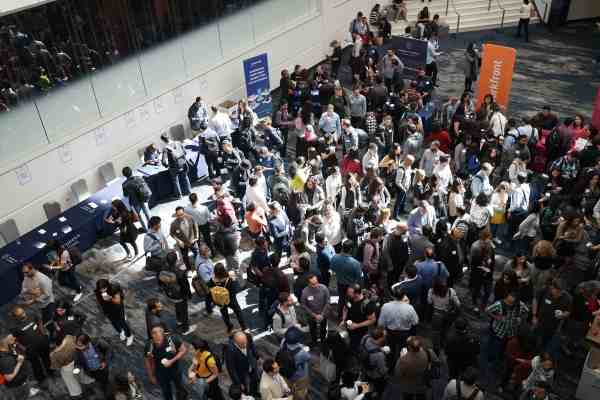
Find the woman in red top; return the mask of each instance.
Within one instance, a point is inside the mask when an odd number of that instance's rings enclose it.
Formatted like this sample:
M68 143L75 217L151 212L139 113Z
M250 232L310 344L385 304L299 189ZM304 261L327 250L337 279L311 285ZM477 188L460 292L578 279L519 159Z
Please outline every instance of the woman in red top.
M580 137L584 139L589 140L590 134L588 127L585 125L585 121L584 117L580 114L576 114L573 124L571 128L572 132L571 139L572 147L575 143Z
M348 154L343 158L341 165L341 172L343 177L344 177L351 173L357 176L362 176L362 166L361 162L359 158L358 150L350 150Z
M432 124L432 131L427 140L428 144L432 142L437 140L439 143L439 149L444 153L449 154L450 147L451 143L450 135L446 130L442 130L442 128L439 122L435 121Z

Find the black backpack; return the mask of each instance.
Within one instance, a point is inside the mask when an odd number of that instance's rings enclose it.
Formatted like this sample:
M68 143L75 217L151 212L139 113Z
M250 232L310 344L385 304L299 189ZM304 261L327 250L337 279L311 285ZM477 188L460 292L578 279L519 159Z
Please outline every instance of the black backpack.
M296 371L296 367L295 355L300 352L301 348L300 347L294 350L290 350L286 344L277 354L275 358L280 367L280 374L284 377L288 379L292 377Z
M372 369L371 361L370 359L372 354L380 353L384 350L378 347L370 350L366 348L366 343L369 337L368 333L361 339L360 346L358 354L359 361L361 362L361 365L366 372Z
M548 157L550 160L554 159L558 157L562 154L561 143L561 138L559 132L555 127L551 132L546 141L546 146Z
M151 200L152 192L148 185L143 178L138 176L139 177L132 177L128 183L132 188L138 201L145 203Z

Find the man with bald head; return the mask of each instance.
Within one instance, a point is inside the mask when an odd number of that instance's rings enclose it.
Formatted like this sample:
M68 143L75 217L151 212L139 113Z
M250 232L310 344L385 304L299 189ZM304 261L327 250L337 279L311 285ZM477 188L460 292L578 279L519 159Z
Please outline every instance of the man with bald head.
M37 381L41 383L50 373L50 345L48 337L45 332L41 318L31 310L27 311L19 306L15 306L10 314L10 318L7 322L11 333L15 337L18 344L24 347L26 360L30 362L32 367L34 376Z
M36 395L40 390L29 386L29 380L28 369L25 362L25 357L17 352L15 335L10 334L0 336L0 373L3 376L7 390L2 392L3 395L2 400L22 400Z
M383 250L382 254L388 268L387 282L389 287L398 281L399 277L403 272L406 264L410 256L409 244L408 227L406 223L399 223L392 232L389 233L384 240Z
M240 385L243 393L249 395L256 397L258 394L259 378L258 371L258 356L250 335L242 331L236 331L231 337L225 349L225 363L233 385Z

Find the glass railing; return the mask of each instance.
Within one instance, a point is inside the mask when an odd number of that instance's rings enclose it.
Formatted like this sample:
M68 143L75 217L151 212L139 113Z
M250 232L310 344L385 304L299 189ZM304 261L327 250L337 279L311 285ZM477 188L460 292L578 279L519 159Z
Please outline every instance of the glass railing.
M319 13L319 0L58 0L31 9L0 17L0 165L25 157L32 152L62 141L108 117L113 117L203 74L208 70Z

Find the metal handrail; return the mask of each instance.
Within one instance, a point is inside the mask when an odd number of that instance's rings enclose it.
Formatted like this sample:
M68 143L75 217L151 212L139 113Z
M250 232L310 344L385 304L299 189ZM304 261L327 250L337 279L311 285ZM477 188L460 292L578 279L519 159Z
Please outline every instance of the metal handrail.
M460 14L456 8L454 1L455 0L450 0L451 4L452 4L452 8L454 12L457 16L457 21L456 34L458 34L460 30L461 15Z
M498 6L502 12L501 20L500 29L503 29L504 22L505 20L506 10L502 5L500 1L501 0L496 0L496 2Z

